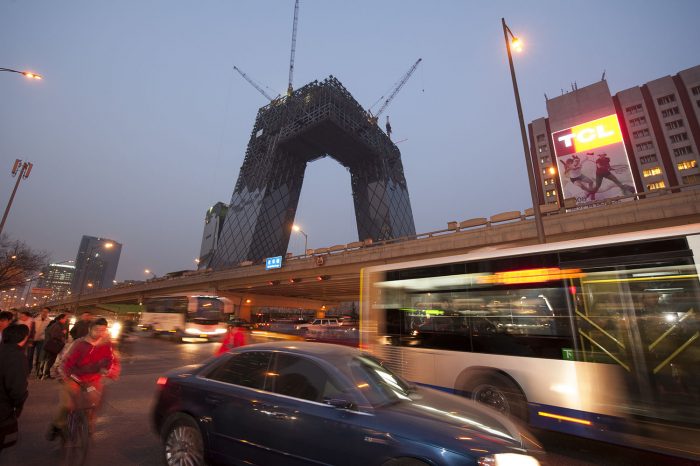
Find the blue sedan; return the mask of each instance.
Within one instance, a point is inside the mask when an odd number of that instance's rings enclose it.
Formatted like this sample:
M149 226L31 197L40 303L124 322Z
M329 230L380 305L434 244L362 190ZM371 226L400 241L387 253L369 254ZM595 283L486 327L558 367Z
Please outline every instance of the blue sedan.
M492 410L460 397L409 384L391 372L372 356L355 348L329 344L304 342L277 342L244 346L200 365L184 367L159 378L157 400L153 414L155 427L162 440L164 459L168 465L234 464L263 465L329 464L336 465L516 465L529 466L539 464L535 458L541 451L534 438L521 427Z

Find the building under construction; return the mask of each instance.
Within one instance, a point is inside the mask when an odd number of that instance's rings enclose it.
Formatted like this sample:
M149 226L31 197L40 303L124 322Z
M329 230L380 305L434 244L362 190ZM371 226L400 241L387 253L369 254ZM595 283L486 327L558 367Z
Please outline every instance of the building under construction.
M255 261L286 253L301 190L306 166L310 162L326 156L332 157L349 170L359 239L385 240L415 234L415 227L399 149L377 125L374 117L361 106L336 78L331 76L321 82L315 81L272 102L258 111L244 160L218 240L216 249L200 267L224 268L248 260Z

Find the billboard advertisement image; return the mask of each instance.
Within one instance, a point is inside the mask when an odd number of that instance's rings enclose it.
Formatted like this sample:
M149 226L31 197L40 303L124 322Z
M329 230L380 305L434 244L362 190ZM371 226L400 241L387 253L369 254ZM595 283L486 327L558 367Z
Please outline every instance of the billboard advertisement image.
M628 160L619 123L616 114L607 116L552 133L559 174L564 198L576 198L578 206L594 203L602 200L635 194L636 190Z

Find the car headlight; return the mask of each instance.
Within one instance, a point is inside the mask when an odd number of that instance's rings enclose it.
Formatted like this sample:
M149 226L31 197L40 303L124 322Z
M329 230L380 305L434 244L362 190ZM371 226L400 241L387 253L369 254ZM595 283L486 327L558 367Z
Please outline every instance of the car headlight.
M186 328L185 331L185 333L189 334L198 335L202 333L199 329L195 328Z
M505 453L501 454L496 454L479 458L478 463L479 466L539 466L540 464L538 460L531 456L512 453Z
M215 335L216 334L222 334L227 332L227 330L222 328L218 328L214 330Z

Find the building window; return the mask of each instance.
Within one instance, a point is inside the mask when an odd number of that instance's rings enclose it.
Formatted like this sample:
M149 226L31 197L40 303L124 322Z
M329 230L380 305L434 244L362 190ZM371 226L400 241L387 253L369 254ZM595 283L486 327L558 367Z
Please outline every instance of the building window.
M679 107L676 106L662 111L662 117L665 118L679 114Z
M678 163L677 166L679 171L695 168L697 167L697 161L695 160L688 160Z
M700 183L700 175L696 174L690 174L692 175L683 176L682 179L682 183L685 184L693 184Z
M547 155L547 157L542 157L540 160L541 165L549 164L550 163L550 159Z
M642 112L643 110L642 104L639 104L631 106L625 108L626 113L632 115L630 114L634 114Z
M683 120L678 119L680 120L676 120L666 123L665 125L668 130L670 130L675 129L680 127L684 127L684 123Z
M632 118L634 119L629 120L630 124L630 126L635 127L647 124L646 117L642 116L643 117Z
M648 128L644 128L644 129L636 131L633 132L633 136L634 138L638 138L645 137L650 135L649 129Z
M652 149L654 148L654 145L652 141L647 141L649 142L640 143L635 146L637 151L642 151Z
M679 148L673 149L674 156L676 156L676 157L688 154L692 154L693 153L692 146L684 146Z
M648 155L640 157L640 160L639 158L641 164L646 164L654 162L658 161L657 160L657 155L655 154L650 154L652 155Z
M700 86L694 86L691 90L693 95L700 95Z
M648 184L647 186L647 190L649 191L659 189L665 188L665 182L663 181L659 181L657 182Z
M652 168L643 170L643 175L644 177L648 177L657 175L661 174L661 168L657 166Z
M547 145L541 145L539 146L538 147L538 151L541 153L549 150Z
M664 96L657 99L658 105L662 105L670 103L675 102L675 96L674 94L670 94L665 96Z
M544 180L544 185L546 186L553 185L555 184L555 180L551 178L548 178Z
M538 134L536 137L536 141L539 143L543 142L545 139L545 135L543 134Z
M688 140L688 136L686 132L685 132L670 136L670 138L671 142L676 143Z
M546 196L549 197L556 196L556 190L550 190L546 191Z

